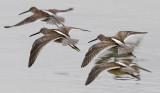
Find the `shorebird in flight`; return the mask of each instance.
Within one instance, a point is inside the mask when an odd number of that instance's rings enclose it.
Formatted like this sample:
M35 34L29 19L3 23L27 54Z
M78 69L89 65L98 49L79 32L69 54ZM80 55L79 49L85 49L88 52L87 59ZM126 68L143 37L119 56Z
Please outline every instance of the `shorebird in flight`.
M139 34L145 34L148 32L143 32L127 31L119 31L116 35L111 37L107 37L101 34L100 35L99 34L97 38L92 40L87 43L89 43L96 40L100 40L102 42L92 45L88 50L88 51L85 56L82 63L81 67L85 67L93 58L103 50L117 46L118 46L118 54L128 54L132 56L137 57L132 54L134 53L132 53L135 47L136 46L130 46L126 45L124 41L126 41L124 40L130 36L130 35Z
M139 81L140 79L139 69L149 72L152 72L148 70L137 65L137 64L127 61L122 61L124 62L105 62L97 65L92 68L89 74L85 84L86 85L90 84L93 80L95 80L98 75L103 71L106 70L110 73L118 76L119 75L123 75L127 74L132 76L138 79Z
M10 26L5 26L5 28L9 28L17 26L19 26L33 22L39 19L42 19L40 20L49 23L47 24L52 24L58 26L56 27L60 27L57 25L60 24L65 25L63 24L65 20L63 17L62 17L55 15L60 12L65 12L73 10L73 8L71 8L64 10L51 9L45 10L39 10L39 9L35 7L31 7L30 9L26 11L19 14L20 15L21 15L28 12L32 12L34 14L28 17L22 21L14 25Z
M29 62L28 67L31 67L32 65L35 61L37 57L40 52L40 49L41 51L43 47L51 41L56 41L54 42L62 43L63 46L67 46L68 45L72 48L78 51L80 51L80 49L75 45L77 44L79 40L77 39L72 39L69 34L70 30L73 29L78 29L84 31L89 31L84 29L79 28L66 26L62 26L62 27L55 29L51 29L43 28L38 32L34 34L30 35L30 37L40 33L44 34L45 35L41 37L34 41L33 46L32 44L32 48L30 52Z

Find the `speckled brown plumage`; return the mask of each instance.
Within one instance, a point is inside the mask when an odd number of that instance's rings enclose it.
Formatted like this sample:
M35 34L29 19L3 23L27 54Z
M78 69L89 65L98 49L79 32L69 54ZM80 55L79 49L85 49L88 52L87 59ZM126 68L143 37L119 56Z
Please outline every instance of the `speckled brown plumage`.
M88 63L90 63L91 60L101 51L105 49L110 48L115 46L119 46L118 48L122 50L123 48L122 54L128 54L135 57L132 52L134 48L133 46L132 48L132 46L128 48L125 44L124 41L128 36L136 34L145 34L148 32L143 32L127 31L119 31L115 36L107 37L102 34L98 35L98 36L97 38L90 41L89 42L89 43L96 40L100 40L102 42L93 45L93 46L90 47L83 60L81 67L85 67ZM119 40L122 44L123 42L123 46L118 44L118 43L113 40L113 38Z
M20 15L28 12L32 12L34 14L28 17L22 21L12 26L5 26L5 28L9 28L17 26L19 26L33 22L39 19L45 18L41 21L44 21L50 24L51 24L49 20L52 20L50 19L54 17L53 16L49 14L48 13L43 11L44 10L40 10L35 7L31 7L30 9L26 11L19 14ZM45 11L51 12L50 11L54 14L57 14L59 12L65 12L73 10L72 8L68 8L70 9L63 10L51 9ZM57 21L57 23L52 23L56 25L59 24L63 24L64 20L65 19L61 17L57 17L56 19L55 17L55 21Z

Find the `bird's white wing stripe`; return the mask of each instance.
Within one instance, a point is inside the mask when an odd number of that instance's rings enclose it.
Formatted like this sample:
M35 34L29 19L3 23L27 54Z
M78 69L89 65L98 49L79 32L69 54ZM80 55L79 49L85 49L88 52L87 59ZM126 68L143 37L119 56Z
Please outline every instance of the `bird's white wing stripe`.
M125 46L125 44L118 40L114 38L110 38L121 46Z
M63 38L61 37L53 39L53 41Z
M108 70L117 69L121 67L119 66L115 66L117 67L111 67L106 70Z
M59 31L54 31L66 37L69 37L63 33Z
M127 66L127 65L121 62L114 62L122 66Z
M44 12L50 15L55 17L56 15L51 12L45 10L41 10Z
M136 64L134 63L130 64L128 65L130 66L136 66Z

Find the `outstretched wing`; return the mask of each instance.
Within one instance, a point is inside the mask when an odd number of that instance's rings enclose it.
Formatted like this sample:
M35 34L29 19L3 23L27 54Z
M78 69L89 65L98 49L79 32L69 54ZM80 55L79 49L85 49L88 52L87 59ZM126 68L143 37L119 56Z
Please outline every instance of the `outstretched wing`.
M45 10L50 12L52 13L55 14L57 13L57 9L47 9L49 10Z
M35 41L32 46L32 48L30 52L29 62L28 67L31 67L32 65L35 61L38 55L44 46L52 40L54 40L59 39L64 37L60 37L56 35L52 34L53 35L45 36L44 36L36 40Z
M69 27L72 29L77 29L83 31L92 32L90 31L85 29L74 27Z
M81 67L85 67L88 63L89 64L90 61L99 53L103 50L109 48L116 46L114 43L108 42L103 41L103 42L98 43L93 45L94 46L91 46L86 54L84 59L83 60Z
M60 12L66 12L74 10L72 9L74 8L69 8L67 9L61 10L53 9L49 9L46 11L53 12L51 13L56 14Z
M116 62L111 62L107 63L109 62L106 62L99 64L93 67L90 72L86 81L85 85L86 85L90 84L94 79L95 81L95 79L102 71L106 69L109 70L116 69L120 68L120 65L115 63Z
M99 67L101 66L97 65L93 67L90 72L86 81L85 85L86 85L90 84L94 79L95 81L95 79L104 69L105 68L101 68Z
M33 15L29 17L18 23L12 26L5 26L5 28L9 28L17 26L19 26L29 23L33 22L43 17L39 16L40 15Z
M116 37L122 40L123 41L128 37L131 35L138 34L146 34L148 32L141 32L129 31L119 31L116 35Z

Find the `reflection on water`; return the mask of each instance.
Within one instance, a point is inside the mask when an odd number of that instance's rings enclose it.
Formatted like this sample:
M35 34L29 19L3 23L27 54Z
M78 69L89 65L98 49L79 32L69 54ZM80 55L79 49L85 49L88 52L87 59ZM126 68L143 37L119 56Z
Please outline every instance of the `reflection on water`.
M132 56L127 54L123 54L119 55L118 53L118 49L116 45L115 47L113 47L109 49L108 50L103 52L103 56L102 56L97 59L96 60L96 64L99 64L105 61L105 62L108 61L113 61L114 59L114 62L116 58L116 60L120 59L124 59L130 62L132 62L135 58ZM142 40L140 37L137 41L136 39L136 43L135 41L134 46L138 47L140 44ZM126 43L129 45L133 45L133 43Z
M1 54L1 65L0 89L0 93L12 93L14 90L17 93L54 93L52 92L61 93L117 93L124 93L124 91L128 93L160 93L160 74L159 69L160 61L159 63L160 58L159 49L160 45L159 41L160 39L159 35L160 23L159 19L160 11L159 12L160 6L159 7L160 0L68 0L41 0L40 2L37 0L12 0L13 4L10 0L1 0L1 31L0 38L1 44L0 48ZM80 67L81 63L86 52L90 44L86 44L89 40L101 33L108 35L115 33L120 30L126 30L145 31L149 33L141 37L144 39L143 44L137 49L136 54L138 60L133 57L127 57L117 58L117 60L124 59L135 62L139 65L152 71L154 73L148 73L140 70L141 77L141 81L130 80L116 80L112 78L113 75L105 71L99 75L93 83L88 86L84 86L85 81L89 72L93 66L93 60L86 68L82 69ZM29 14L22 16L17 16L17 14L31 6L35 6L41 9L49 9L53 8L64 9L72 6L75 10L73 12L63 15L66 19L66 25L72 26L83 27L92 30L92 32L81 35L79 35L83 32L73 32L72 35L76 38L80 39L79 47L81 48L81 52L77 52L72 50L68 47L62 47L58 44L52 43L45 47L39 58L33 68L28 69L26 66L28 62L28 58L30 49L32 44L36 37L30 38L27 36L43 27L52 28L54 27L41 22L38 23L28 24L21 27L17 27L10 29L5 29L2 27L8 24L13 24L21 20L31 14ZM114 57L106 61L109 62L114 61ZM130 77L129 75L125 75L126 77Z
M65 72L61 72L59 71L54 73L57 75L69 75L69 73Z
M151 72L151 71L140 66L136 63L134 62L135 58L133 56L125 54L126 55L119 55L118 53L118 49L117 47L113 47L109 49L102 54L104 55L100 57L95 61L96 65L92 68L89 74L88 78L86 82L87 85L93 81L103 70L107 70L110 73L115 75L114 79L117 80L128 80L133 79L140 80L140 70L146 71L147 72ZM134 45L137 47L140 45L141 41L141 39L138 39ZM134 43L128 43L128 45L132 44Z

